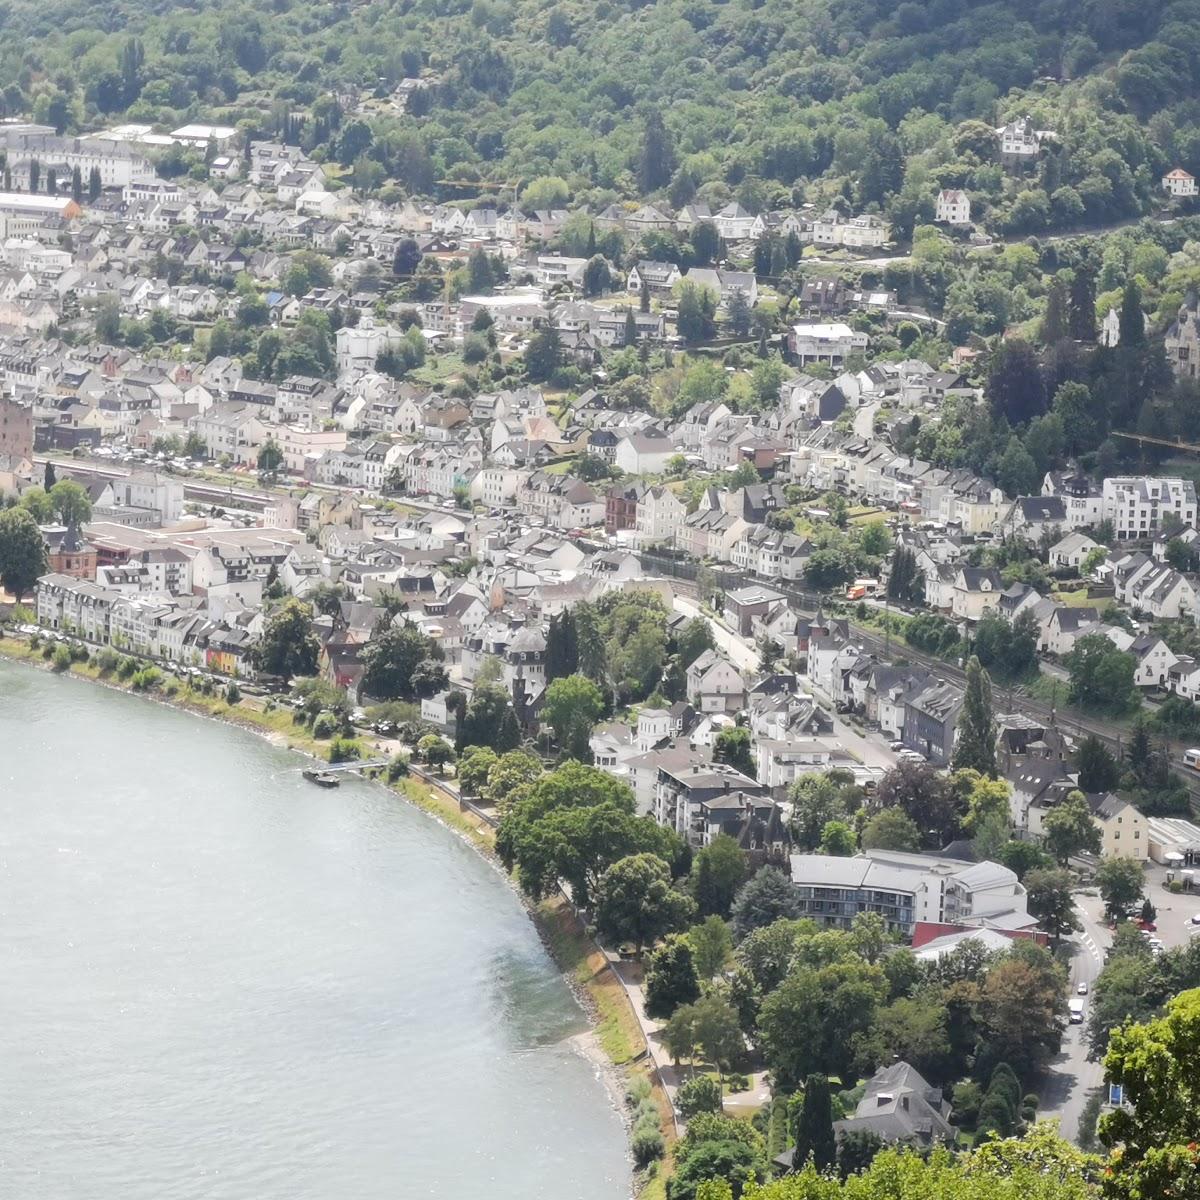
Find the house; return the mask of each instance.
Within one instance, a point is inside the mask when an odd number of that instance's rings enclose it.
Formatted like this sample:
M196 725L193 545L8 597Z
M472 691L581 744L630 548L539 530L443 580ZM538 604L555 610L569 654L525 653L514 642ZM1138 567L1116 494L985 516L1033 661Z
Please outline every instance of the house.
M1196 379L1200 373L1200 302L1195 291L1191 289L1177 311L1175 318L1166 330L1164 342L1167 357L1176 376L1180 378Z
M658 545L679 546L687 514L684 502L667 487L656 485L645 490L637 502L635 528L639 545L645 547Z
M726 764L705 762L694 757L680 768L660 764L655 782L652 814L659 825L673 829L696 847L703 845L709 822L707 813L701 813L701 806L722 799L741 797L768 799L766 787ZM734 800L740 804L745 800Z
M1161 529L1163 519L1170 514L1183 526L1195 525L1197 511L1196 491L1193 481L1179 478L1128 477L1111 477L1103 480L1101 512L1102 519L1112 521L1115 535L1120 541L1151 538Z
M1036 543L1045 535L1057 538L1066 526L1067 516L1065 500L1060 496L1043 496L1019 497L1014 501L997 527L998 536L1022 536L1028 541Z
M935 205L935 222L953 225L970 225L970 201L965 191L958 189L943 189L938 194Z
M686 684L688 701L701 713L723 712L730 713L738 711L746 705L746 694L745 685L740 673L732 663L712 649L703 652L689 667L686 674Z
M1188 198L1197 196L1197 184L1194 176L1180 168L1175 168L1162 177L1162 188L1171 198Z
M1021 166L1034 162L1040 153L1044 142L1056 140L1056 135L1051 131L1034 129L1031 117L1023 116L995 130L1001 156L1007 166Z
M833 367L842 367L850 357L866 353L869 342L867 334L853 330L845 323L803 322L792 326L788 336L788 349L795 362L802 367L811 363L818 363Z
M732 202L715 213L712 220L722 238L728 243L748 240L751 236L756 218L736 202Z
M616 466L629 475L660 474L666 469L667 464L678 452L672 440L656 430L648 429L641 432L628 434L619 440L614 450L614 459Z
M783 594L761 585L753 585L747 587L726 591L724 597L724 619L743 638L751 635L754 619L763 617L784 599Z
M1087 535L1079 531L1075 531L1068 534L1049 548L1049 564L1052 570L1079 570L1085 560L1093 550L1100 549L1100 545Z
M958 686L950 682L933 679L914 693L907 695L904 701L904 723L901 739L908 748L916 751L937 765L946 765L952 757L958 720L964 701L964 694Z
M979 621L985 614L994 610L998 605L1003 587L998 573L992 568L960 567L956 571L951 607L952 615L973 623Z
M1167 688L1171 669L1178 663L1179 659L1162 638L1149 634L1141 634L1124 646L1117 647L1133 655L1136 661L1134 682L1136 686L1147 688ZM1116 631L1128 637L1124 630Z
M682 277L677 264L640 260L630 271L627 280L627 292L635 294L640 293L644 285L651 293L669 294Z
M1101 858L1131 857L1141 862L1149 857L1149 825L1147 817L1128 801L1113 793L1086 795L1093 822L1101 833Z

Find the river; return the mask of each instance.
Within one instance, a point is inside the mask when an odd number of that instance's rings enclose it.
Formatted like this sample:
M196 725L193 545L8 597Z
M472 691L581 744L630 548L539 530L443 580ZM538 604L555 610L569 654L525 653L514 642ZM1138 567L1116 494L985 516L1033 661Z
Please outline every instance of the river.
M0 1194L8 1200L401 1200L621 1200L631 1192L624 1131L600 1078L565 1039L587 1028L582 1014L505 879L457 836L381 788L355 779L327 792L301 780L299 758L239 730L87 683L0 661Z

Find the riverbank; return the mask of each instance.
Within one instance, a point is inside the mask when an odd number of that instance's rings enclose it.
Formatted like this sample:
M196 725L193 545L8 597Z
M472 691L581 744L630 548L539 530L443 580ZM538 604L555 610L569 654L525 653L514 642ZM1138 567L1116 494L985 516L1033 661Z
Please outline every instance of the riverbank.
M574 1040L575 1047L598 1070L613 1102L623 1110L624 1088L633 1074L648 1074L642 1064L647 1057L647 1048L629 999L603 953L563 896L532 905L520 896L542 940L588 1016L592 1030ZM266 709L255 696L229 703L223 692L208 695L169 675L148 689L101 670L91 661L74 662L61 671L25 640L0 635L0 656L49 672L67 674L193 714L227 723L254 733L279 748L296 751L323 763L328 760L329 741L314 739L305 727L295 725L291 708ZM374 779L463 838L494 863L495 832L490 825L475 813L461 808L456 797L433 782L406 777L389 784L381 774ZM660 1171L644 1182L640 1195L650 1200L664 1196L664 1174ZM670 1141L671 1123L667 1097L651 1078L664 1118L664 1136Z

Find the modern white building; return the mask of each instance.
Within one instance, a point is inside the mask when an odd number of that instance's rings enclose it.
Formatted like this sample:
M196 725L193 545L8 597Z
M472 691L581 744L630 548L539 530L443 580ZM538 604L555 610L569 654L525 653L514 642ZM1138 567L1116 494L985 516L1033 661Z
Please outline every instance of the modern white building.
M840 368L852 355L865 353L869 340L866 333L854 331L843 322L810 322L793 325L788 337L789 350L800 367L815 362Z
M1195 525L1197 509L1195 486L1191 481L1178 478L1114 477L1103 481L1101 519L1112 521L1116 538L1124 540L1153 537L1161 528L1163 519L1172 514L1184 526Z
M797 854L791 856L791 878L801 901L801 914L838 928L848 928L857 913L871 911L883 915L890 929L909 936L917 923L961 924L1004 929L1034 928L1036 920L1028 914L1026 891L1012 870L990 861L976 863L930 855L870 849L854 858Z

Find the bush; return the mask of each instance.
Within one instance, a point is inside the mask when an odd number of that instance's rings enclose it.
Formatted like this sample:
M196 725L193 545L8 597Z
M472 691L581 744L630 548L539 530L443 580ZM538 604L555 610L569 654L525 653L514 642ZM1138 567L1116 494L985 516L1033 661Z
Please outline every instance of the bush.
M235 706L240 703L241 698L241 693L236 683L231 681L227 686L225 690L225 700L228 705Z
M161 674L155 667L150 666L136 672L132 677L130 681L132 689L136 691L144 691L153 689L161 681Z
M665 1143L660 1129L646 1126L635 1128L632 1134L630 1144L634 1159L638 1167L643 1168L652 1162L662 1157L665 1151Z
M340 722L334 714L327 712L321 712L313 722L312 731L314 737L320 739L330 738L337 734L340 728Z
M1168 890L1173 894L1178 894L1182 893L1183 889L1182 881L1173 878L1168 885Z
M31 635L29 644L31 649L37 649L41 643L39 635L35 634Z
M127 657L122 657L117 666L117 675L122 680L128 680L138 671L138 664L134 659Z
M54 671L59 672L68 670L73 660L69 647L63 644L59 644L52 652L52 664Z
M107 647L100 650L96 657L96 663L102 676L112 673L117 667L120 661L120 656L110 648Z
M73 662L87 662L90 656L87 647L81 643L73 642L69 646L71 657Z
M50 660L54 655L56 651L54 643L48 641L43 646L41 650L41 655L43 659ZM60 647L64 649L66 647Z
M398 753L391 759L386 768L385 777L388 783L394 783L399 779L409 775L409 760L407 755Z
M362 746L356 739L350 738L336 737L329 746L328 762L335 763L357 760L362 757Z
M701 1112L721 1113L722 1109L722 1094L720 1082L708 1076L698 1076L686 1081L679 1089L676 1096L676 1106L686 1121Z
M635 1108L641 1101L650 1097L652 1093L652 1089L649 1079L643 1075L636 1075L630 1081L625 1092L625 1101L631 1108Z
M735 1073L725 1076L725 1082L728 1092L738 1092L750 1090L751 1080L749 1076L744 1074Z

